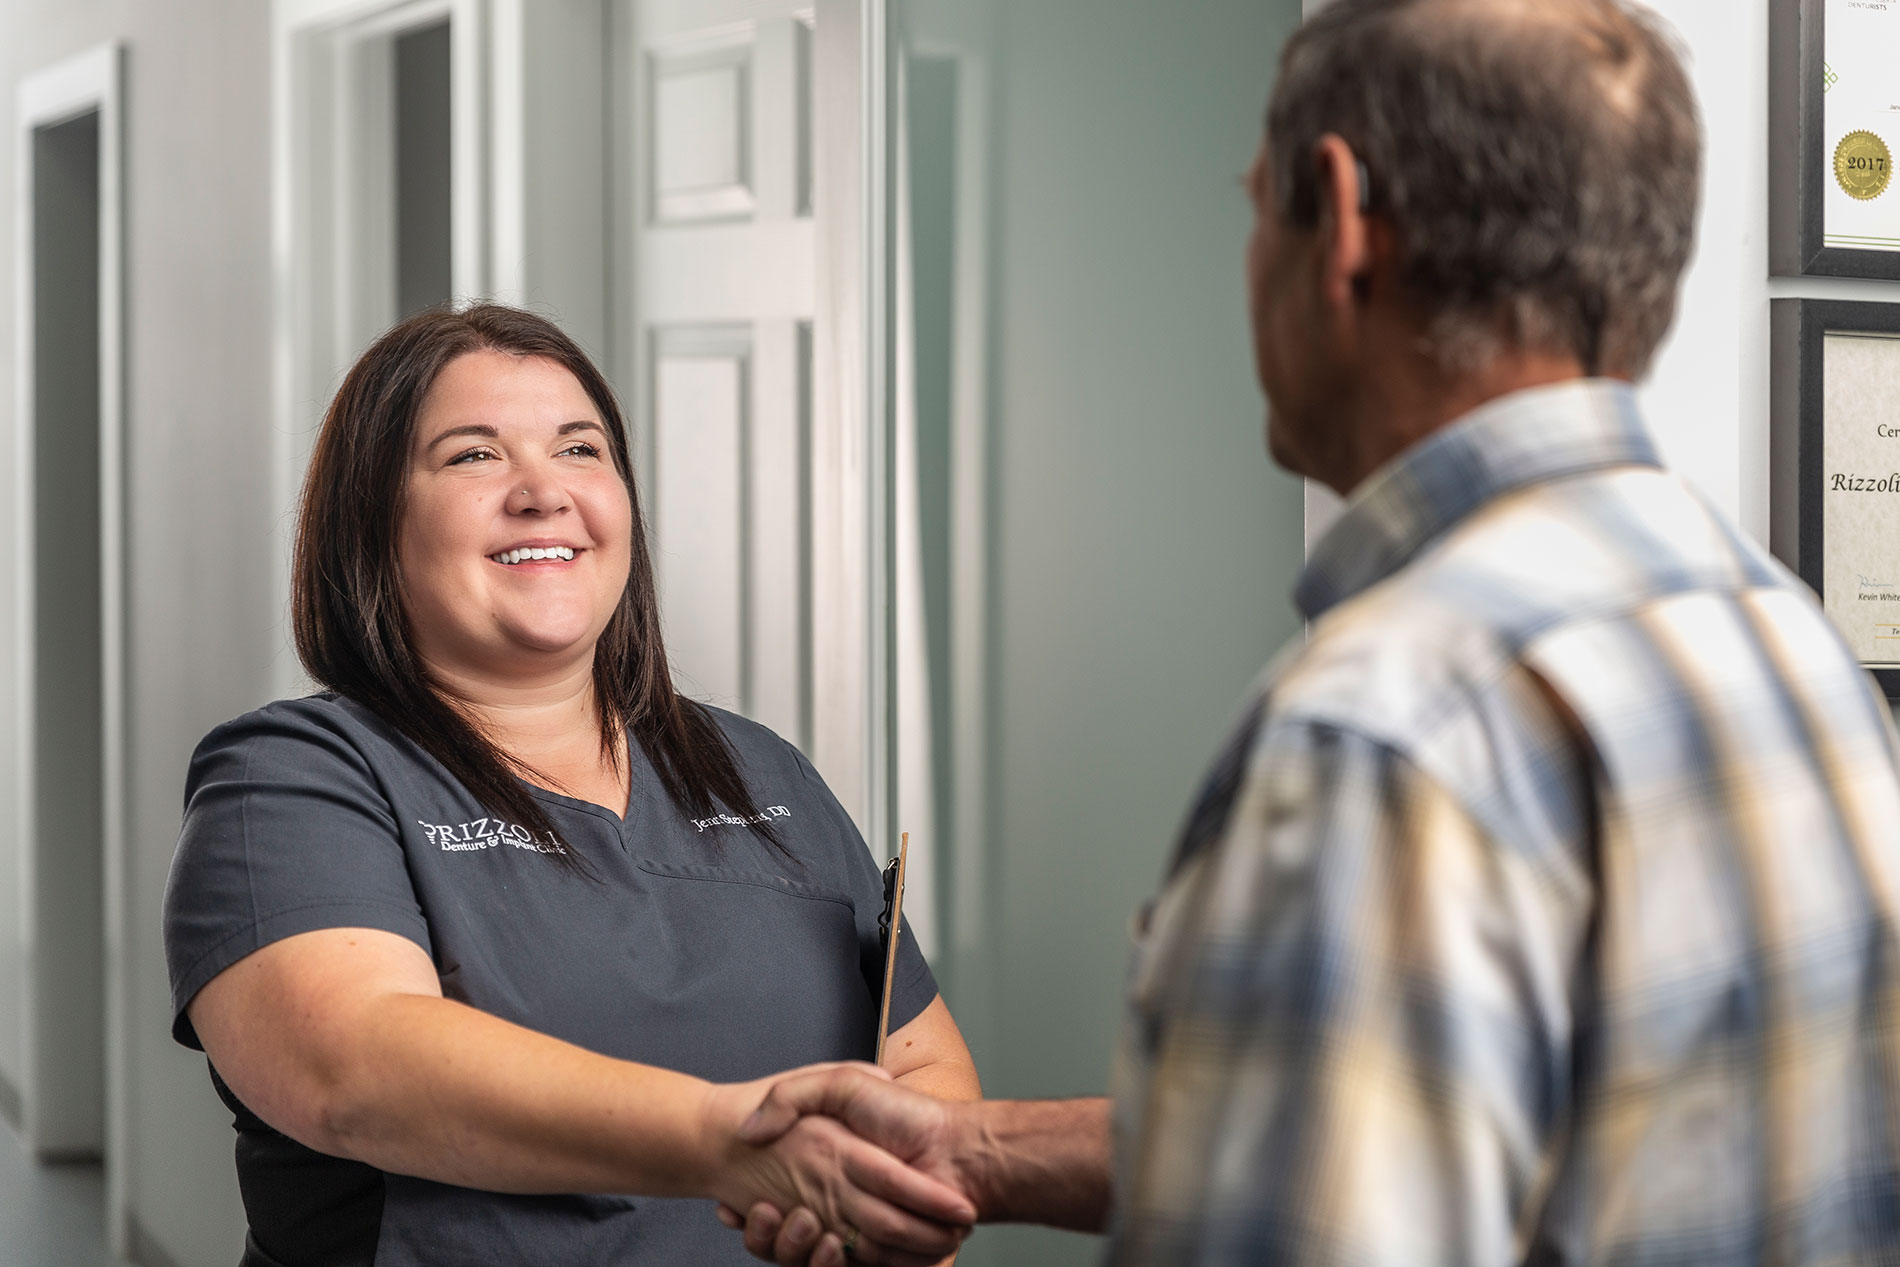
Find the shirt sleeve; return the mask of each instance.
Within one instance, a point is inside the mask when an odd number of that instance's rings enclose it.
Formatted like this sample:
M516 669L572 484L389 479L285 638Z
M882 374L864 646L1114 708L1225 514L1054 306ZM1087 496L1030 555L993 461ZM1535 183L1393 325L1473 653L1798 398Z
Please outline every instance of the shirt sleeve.
M880 1000L885 966L878 923L884 903L882 872L857 827L801 752L791 750L823 814L829 819L830 834L838 843L835 862L826 863L842 869L841 881L853 899L860 952L860 969L874 1001ZM894 1032L919 1015L938 995L938 985L912 931L908 917L903 918L888 1021L889 1032Z
M183 824L165 895L163 919L165 950L172 988L173 1036L185 1046L202 1049L185 1010L202 986L238 960L280 939L326 927L367 927L397 933L430 950L429 932L407 872L397 820L364 755L313 706L295 703L274 705L217 728L200 744L189 767Z
M1355 1267L1487 1267L1518 1262L1520 1217L1536 1200L1568 1090L1573 981L1587 917L1535 848L1516 850L1481 827L1455 797L1398 752L1366 736L1328 725L1272 723L1260 736L1229 820L1209 846L1182 864L1157 906L1131 980L1129 1031L1117 1070L1119 1184L1113 1264L1351 1264Z

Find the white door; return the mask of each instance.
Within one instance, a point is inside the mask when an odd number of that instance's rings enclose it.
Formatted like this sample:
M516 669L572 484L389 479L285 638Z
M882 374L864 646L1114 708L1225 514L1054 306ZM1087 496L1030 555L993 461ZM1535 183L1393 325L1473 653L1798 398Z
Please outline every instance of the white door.
M629 402L650 522L666 639L679 687L688 694L754 717L810 752L812 734L810 489L814 265L811 122L812 10L789 0L621 0L622 113L632 124L617 130L632 177L623 184L619 240L630 243L622 362L633 366Z

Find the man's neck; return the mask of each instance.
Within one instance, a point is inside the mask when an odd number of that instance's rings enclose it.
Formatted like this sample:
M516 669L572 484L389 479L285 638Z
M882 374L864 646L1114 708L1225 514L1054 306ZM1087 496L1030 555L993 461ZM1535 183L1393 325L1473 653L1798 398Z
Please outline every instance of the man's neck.
M1332 470L1314 473L1317 478L1344 497L1387 462L1438 430L1487 403L1512 393L1585 377L1581 363L1572 355L1520 352L1497 356L1484 368L1451 376L1421 357L1405 365L1393 365L1390 372L1371 382L1350 411L1350 426L1341 429L1347 441L1341 446Z

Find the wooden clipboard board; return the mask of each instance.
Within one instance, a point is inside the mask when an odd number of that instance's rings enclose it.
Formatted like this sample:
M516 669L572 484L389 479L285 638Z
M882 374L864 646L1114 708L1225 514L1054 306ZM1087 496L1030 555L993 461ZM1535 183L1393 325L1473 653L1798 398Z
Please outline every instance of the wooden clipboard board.
M907 864L908 832L901 834L899 854L888 863L884 873L885 903L880 922L884 943L884 968L876 1035L875 1062L882 1065L888 1033L889 1013L902 928L902 910Z

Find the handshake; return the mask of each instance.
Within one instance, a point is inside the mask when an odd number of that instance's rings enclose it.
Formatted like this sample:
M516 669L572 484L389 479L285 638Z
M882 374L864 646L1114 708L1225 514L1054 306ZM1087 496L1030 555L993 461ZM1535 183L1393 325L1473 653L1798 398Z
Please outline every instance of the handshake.
M1025 1221L1099 1232L1107 1221L1110 1187L1108 1103L1105 1099L1062 1101L945 1101L899 1087L876 1065L817 1065L778 1077L752 1112L735 1122L729 1107L721 1135L731 1142L714 1188L722 1221L743 1232L746 1248L757 1257L789 1267L843 1267L846 1261L895 1267L930 1267L954 1252L975 1222ZM758 1083L720 1088L727 1104Z

